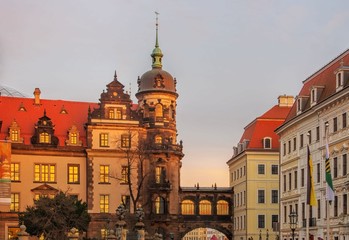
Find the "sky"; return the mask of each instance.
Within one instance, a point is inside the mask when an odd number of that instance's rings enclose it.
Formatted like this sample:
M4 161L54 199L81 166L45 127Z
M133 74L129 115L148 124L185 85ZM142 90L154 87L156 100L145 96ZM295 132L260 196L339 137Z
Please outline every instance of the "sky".
M42 98L97 102L101 93L112 80L115 69L119 79L132 94L132 98L136 103L137 77L151 69L151 55L155 42L155 11L159 12L159 44L163 54L163 68L177 78L177 89L179 96L177 104L177 118L178 140L183 140L185 156L182 161L181 186L193 186L198 183L202 186L210 186L216 183L218 187L229 186L229 170L226 163L232 156L232 149L239 141L245 126L277 103L278 96L286 94L296 96L304 80L340 54L349 48L348 14L349 0L282 0L218 0L100 0L0 0L0 85L13 88L32 98L35 87L40 87Z

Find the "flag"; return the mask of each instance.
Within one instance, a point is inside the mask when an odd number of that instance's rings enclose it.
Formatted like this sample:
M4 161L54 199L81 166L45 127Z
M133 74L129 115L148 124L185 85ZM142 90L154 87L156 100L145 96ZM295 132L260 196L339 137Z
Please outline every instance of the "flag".
M312 158L310 153L309 144L307 147L307 162L308 160L307 167L307 173L308 171L307 178L307 204L309 204L311 206L316 206L316 200L314 187L313 174L313 167Z
M328 142L326 137L326 156L325 160L326 174L326 184L327 182L326 191L326 200L331 201L335 200L334 199L334 191L332 179L331 172L330 162L329 155L329 147Z

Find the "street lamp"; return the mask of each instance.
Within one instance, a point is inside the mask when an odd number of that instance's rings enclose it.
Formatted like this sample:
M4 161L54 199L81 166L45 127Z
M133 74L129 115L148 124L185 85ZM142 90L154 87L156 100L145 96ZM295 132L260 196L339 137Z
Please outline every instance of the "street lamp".
M289 221L291 232L292 230L292 240L294 240L294 234L296 227L297 229L298 221L298 216L296 212L294 211L292 211L289 215L289 219L290 223Z

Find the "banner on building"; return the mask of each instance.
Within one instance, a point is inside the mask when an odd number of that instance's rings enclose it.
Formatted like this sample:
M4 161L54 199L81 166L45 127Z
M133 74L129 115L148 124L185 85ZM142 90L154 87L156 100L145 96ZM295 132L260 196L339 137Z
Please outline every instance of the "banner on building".
M1 205L6 204L10 204L11 202L11 178L10 174L11 162L11 143L9 142L0 141L0 203Z

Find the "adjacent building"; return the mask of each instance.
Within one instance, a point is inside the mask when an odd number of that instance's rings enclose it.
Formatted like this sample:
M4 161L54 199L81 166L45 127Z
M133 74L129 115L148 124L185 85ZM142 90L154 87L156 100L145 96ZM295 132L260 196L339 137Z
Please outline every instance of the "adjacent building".
M274 130L282 124L286 118L294 102L293 96L280 96L276 105L254 120L245 127L244 132L237 146L233 148L234 152L232 157L227 163L229 167L230 179L230 186L233 187L234 195L233 201L234 207L233 221L234 223L234 239L242 240L264 238L269 237L274 239L278 233L276 231L279 220L279 139Z
M276 131L280 138L281 149L280 154L280 189L281 193L280 208L281 239L285 240L292 238L289 216L291 212L296 212L298 222L295 232L295 239L307 239L308 236L314 239L328 239L343 240L349 238L348 193L349 182L348 177L348 166L347 162L349 141L348 117L349 113L349 49L328 63L305 80L287 119ZM332 175L335 195L331 204L327 208L326 193L325 165L326 149L326 140L329 144L330 171ZM307 188L311 185L307 184L308 155L307 151L308 146L312 161L313 171L311 172L315 191L316 206L308 206L307 201ZM309 234L307 237L307 224Z

